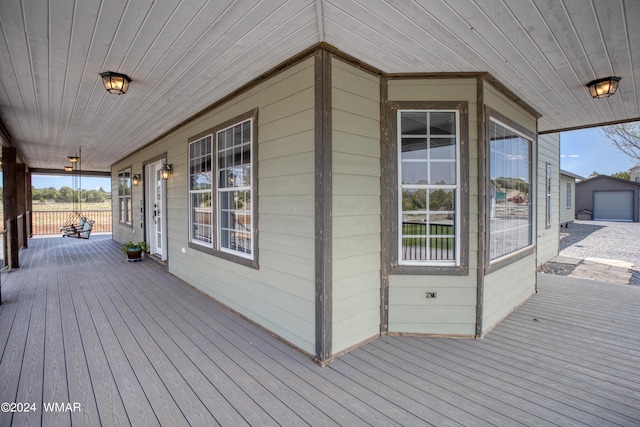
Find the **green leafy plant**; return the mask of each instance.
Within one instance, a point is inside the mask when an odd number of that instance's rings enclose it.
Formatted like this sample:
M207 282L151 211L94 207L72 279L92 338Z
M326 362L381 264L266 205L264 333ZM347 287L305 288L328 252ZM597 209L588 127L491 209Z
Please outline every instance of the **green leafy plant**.
M130 241L128 242L123 244L122 248L121 249L122 253L125 255L129 252L133 252L138 251L146 252L148 248L146 242L142 241L135 243L134 243Z

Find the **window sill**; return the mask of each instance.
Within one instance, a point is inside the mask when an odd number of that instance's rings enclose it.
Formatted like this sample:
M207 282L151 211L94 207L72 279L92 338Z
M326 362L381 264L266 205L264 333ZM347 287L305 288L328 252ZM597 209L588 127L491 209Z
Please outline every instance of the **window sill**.
M215 249L206 247L195 243L189 242L188 247L194 250L208 254L243 266L259 270L259 266L257 256L253 259L250 259L225 252Z
M514 263L531 255L535 254L535 246L533 245L517 251L503 256L489 263L485 271L485 276L490 274L505 267Z
M469 273L467 266L429 266L425 265L421 266L411 265L393 265L390 270L390 275L424 275L447 276L467 276Z

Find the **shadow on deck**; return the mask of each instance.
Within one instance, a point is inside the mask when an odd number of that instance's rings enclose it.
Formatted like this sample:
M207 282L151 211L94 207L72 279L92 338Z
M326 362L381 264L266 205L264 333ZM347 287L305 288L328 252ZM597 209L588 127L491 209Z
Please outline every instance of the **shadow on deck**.
M324 369L261 329L256 327L151 263L127 263L108 234L89 239L35 238L22 256L22 267L3 277L3 303L0 307L0 400L28 412L0 412L0 425L190 425L511 425L640 425L640 288L540 274L538 292L482 340L384 337L343 356Z

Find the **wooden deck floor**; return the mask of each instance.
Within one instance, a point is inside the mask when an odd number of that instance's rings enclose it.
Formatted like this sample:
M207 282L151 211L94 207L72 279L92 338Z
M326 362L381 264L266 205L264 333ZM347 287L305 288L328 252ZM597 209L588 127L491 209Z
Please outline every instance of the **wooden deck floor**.
M200 426L217 425L465 425L543 425L640 426L640 288L545 275L540 276L539 292L482 340L383 337L342 357L322 369L308 358L148 262L126 263L109 236L92 235L90 241L57 237L32 239L29 249L22 252L22 268L3 276L3 303L0 307L0 402L28 403L27 412L0 412L0 426L73 425ZM52 403L65 404L53 409Z

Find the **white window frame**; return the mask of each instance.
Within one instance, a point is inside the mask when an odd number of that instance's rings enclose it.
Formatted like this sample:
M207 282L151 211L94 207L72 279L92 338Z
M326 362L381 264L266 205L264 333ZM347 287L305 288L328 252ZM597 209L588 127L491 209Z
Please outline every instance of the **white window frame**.
M213 135L209 134L188 143L188 181L189 215L189 242L198 245L208 248L212 248L215 240L215 220L213 212L213 189L215 184L214 167L215 156L213 150ZM191 164L192 160L191 153L191 146L195 144L201 143L207 139L209 137L209 153L211 165L211 170L209 171L211 175L211 184L209 189L191 189ZM209 241L205 239L201 239L194 235L194 209L204 209L200 207L196 208L193 204L193 195L197 194L208 194L211 202L209 208L211 235ZM207 213L205 209L204 213Z
M494 117L490 117L487 123L488 125L492 122L508 130L528 142L528 165L529 175L528 179L529 185L529 203L528 216L529 220L528 229L528 244L519 248L491 259L492 226L491 225L492 215L487 215L487 257L489 265L496 264L508 258L527 250L533 246L534 242L534 229L535 225L534 210L534 175L533 171L534 159L534 154L533 150L534 144L534 139L528 136L502 121ZM486 145L488 165L487 166L487 186L491 186L491 136L489 131Z
M132 191L131 178L132 176L130 167L118 172L118 215L120 224L132 225Z
M256 217L254 207L255 202L254 185L254 163L255 159L254 140L254 118L246 118L238 121L216 132L214 145L216 158L215 166L216 174L215 184L216 192L216 207L217 238L216 243L219 251L250 260L254 260L255 249L255 234L254 221ZM219 146L219 137L223 132L238 126L242 126L248 122L249 136L249 140L240 145L248 145L250 153L249 170L250 175L249 184L243 186L221 187L220 170L220 153L229 149L227 148L221 149ZM245 219L248 215L251 221L247 232L250 240L250 253L223 246L223 234L227 228L223 228L223 218L226 214L223 210L223 206L221 196L226 193L232 193L234 192L248 192L250 201L249 205L248 214L244 213Z
M397 128L398 199L398 264L408 266L460 266L461 250L461 219L462 215L461 206L461 179L460 120L459 110L455 109L398 109L396 118ZM402 184L402 142L403 138L401 117L403 113L414 113L416 112L429 114L434 113L454 113L456 122L455 129L455 184L426 184L422 185L410 184ZM402 205L403 189L448 190L453 190L455 195L453 212L454 216L454 260L407 260L403 259L403 212ZM429 214L428 205L424 212L416 210L416 214ZM433 162L432 158L428 162ZM427 231L427 240L429 236Z
M550 163L546 163L546 180L545 184L546 198L546 228L551 228L552 216L552 168Z

